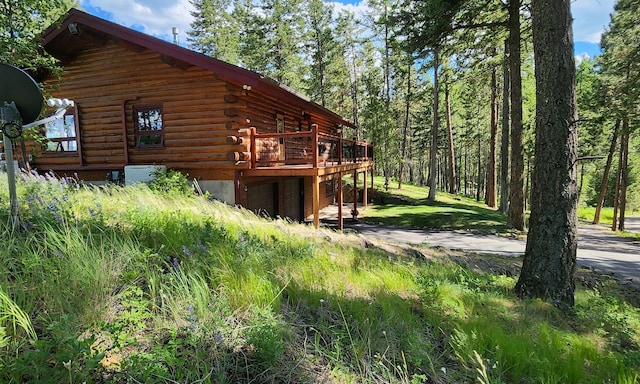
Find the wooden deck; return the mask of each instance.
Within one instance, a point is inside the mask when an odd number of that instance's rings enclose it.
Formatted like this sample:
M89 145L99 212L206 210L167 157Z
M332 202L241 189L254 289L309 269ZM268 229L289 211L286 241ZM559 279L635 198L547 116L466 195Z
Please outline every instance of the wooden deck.
M362 173L364 181L363 200L365 207L367 200L367 174L371 173L371 183L373 183L373 146L365 142L343 138L338 129L334 135L319 131L314 123L309 131L278 133L258 133L255 127L238 131L239 136L228 136L227 143L237 146L238 150L229 154L229 159L235 161L241 177L312 177L313 211L314 227L319 227L320 195L320 183L329 177L338 181L338 227L342 230L343 214L343 204L342 177L348 175L353 175L356 183L358 182L358 174ZM355 195L353 201L357 200L357 184L353 190ZM357 202L353 208L357 213Z
M313 126L311 131L303 132L273 133L257 133L255 128L246 129L248 135L243 137L232 136L228 138L228 142L240 145L245 144L248 152L237 151L230 154L229 158L248 165L242 173L248 176L319 176L345 172L363 171L369 169L373 166L373 146L365 142L342 138L341 135L332 135L320 132Z

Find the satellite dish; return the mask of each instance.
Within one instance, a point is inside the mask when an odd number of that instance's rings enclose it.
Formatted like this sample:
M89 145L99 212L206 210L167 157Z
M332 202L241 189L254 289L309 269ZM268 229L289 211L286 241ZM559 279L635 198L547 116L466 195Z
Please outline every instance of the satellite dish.
M22 118L22 123L27 124L35 121L40 114L43 106L43 96L36 82L27 73L20 69L9 65L0 63L0 107L4 106L4 104L14 102Z

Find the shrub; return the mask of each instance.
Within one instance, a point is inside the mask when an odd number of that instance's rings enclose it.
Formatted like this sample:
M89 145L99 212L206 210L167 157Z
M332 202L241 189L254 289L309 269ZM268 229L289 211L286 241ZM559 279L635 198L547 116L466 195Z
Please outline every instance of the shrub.
M187 195L191 193L193 189L186 175L177 170L169 169L158 169L153 173L154 179L148 183L150 190L182 195Z

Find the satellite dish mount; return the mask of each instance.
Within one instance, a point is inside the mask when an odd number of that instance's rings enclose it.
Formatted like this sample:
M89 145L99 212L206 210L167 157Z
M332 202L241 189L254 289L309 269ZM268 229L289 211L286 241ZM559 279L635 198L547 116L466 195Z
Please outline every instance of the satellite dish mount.
M7 174L8 178L11 214L11 221L15 230L19 223L15 178L15 168L13 158L13 144L12 140L18 138L22 133L23 123L32 123L39 115L43 106L43 99L41 91L35 81L25 72L15 67L5 64L0 64L0 114Z

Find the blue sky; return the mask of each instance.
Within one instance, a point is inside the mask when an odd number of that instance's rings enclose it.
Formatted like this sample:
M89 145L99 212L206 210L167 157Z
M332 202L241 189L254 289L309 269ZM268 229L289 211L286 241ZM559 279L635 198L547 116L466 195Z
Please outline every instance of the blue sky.
M159 37L169 41L173 41L172 28L176 27L180 30L179 39L183 44L192 19L190 13L192 7L189 0L81 0L81 8L92 14L151 35ZM574 36L575 52L577 56L592 56L600 52L599 44L601 33L609 23L615 0L572 0L572 11L574 19ZM336 3L336 7L349 9L358 14L362 14L366 8L366 2L361 0L341 0Z

